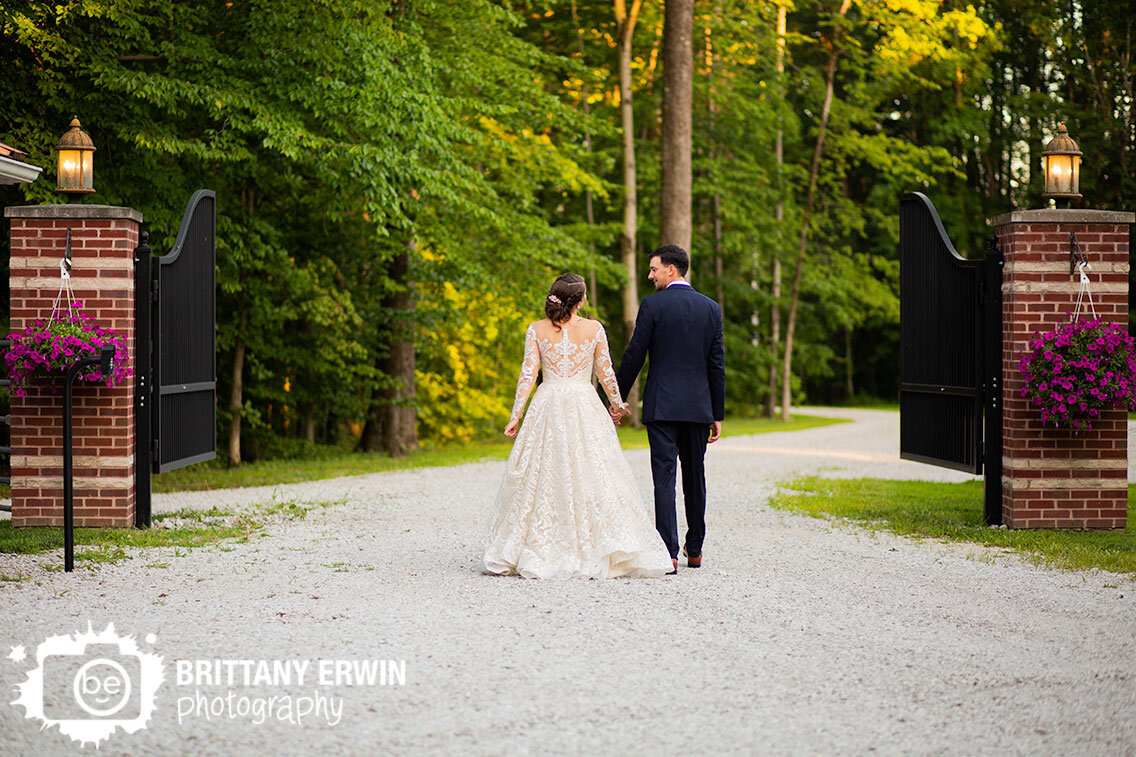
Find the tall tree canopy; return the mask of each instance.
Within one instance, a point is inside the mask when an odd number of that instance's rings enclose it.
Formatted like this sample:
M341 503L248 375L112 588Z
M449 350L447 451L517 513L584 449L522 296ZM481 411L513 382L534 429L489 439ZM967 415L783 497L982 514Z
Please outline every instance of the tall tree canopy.
M0 189L1 203L53 202L53 145L76 113L97 144L96 201L141 209L157 251L169 249L188 195L201 186L218 192L220 440L232 463L255 456L306 454L316 442L405 454L417 444L467 440L493 432L506 418L526 321L540 317L544 289L559 272L578 271L593 281L592 312L618 334L646 287L646 253L657 245L675 199L663 191L667 65L690 72L690 162L690 241L696 286L721 302L726 318L729 413L754 415L780 401L782 370L787 397L824 402L895 395L898 346L897 200L902 191L918 188L932 196L958 248L978 255L989 217L1012 208L1041 206L1040 151L1062 120L1085 151L1082 185L1089 207L1127 208L1136 194L1136 66L1131 55L1132 20L1124 4L1075 0L1059 7L1041 0L966 4L951 0L696 1L684 60L668 47L662 0L377 0L215 3L198 0L17 0L0 7L0 51L6 92L0 103L0 141L26 149L45 172L37 183Z

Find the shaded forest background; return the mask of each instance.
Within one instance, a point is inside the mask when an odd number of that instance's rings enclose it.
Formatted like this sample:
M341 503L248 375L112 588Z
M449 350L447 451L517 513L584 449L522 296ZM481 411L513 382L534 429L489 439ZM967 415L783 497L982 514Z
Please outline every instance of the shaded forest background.
M32 185L0 188L0 205L63 201L54 192L54 145L76 113L97 145L94 201L141 209L155 250L169 250L189 194L204 186L218 192L218 444L231 461L310 454L316 445L350 446L402 456L419 446L497 434L508 417L526 323L541 316L545 288L559 272L578 271L592 282L590 313L617 335L647 292L646 253L660 242L664 62L664 6L659 1L313 0L304 3L171 0L72 0L65 2L5 2L0 11L0 141L21 148L45 171ZM1132 7L1127 2L856 0L792 3L697 0L688 55L693 71L690 223L693 284L721 302L725 313L729 416L769 414L780 401L786 330L793 321L789 390L794 401L837 403L896 397L898 355L898 197L913 188L931 196L960 253L980 256L989 217L1012 209L1043 206L1039 154L1062 121L1085 153L1081 179L1085 207L1136 208L1136 105ZM797 305L790 295L799 266Z

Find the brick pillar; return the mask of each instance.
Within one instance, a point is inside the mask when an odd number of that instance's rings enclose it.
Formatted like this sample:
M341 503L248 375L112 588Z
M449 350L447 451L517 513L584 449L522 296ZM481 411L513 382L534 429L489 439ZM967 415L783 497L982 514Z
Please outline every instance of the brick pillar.
M1003 284L1004 347L1003 478L1003 524L1013 528L1125 529L1127 506L1127 417L1124 409L1105 411L1090 431L1078 433L1041 424L1040 412L1019 395L1024 384L1018 362L1036 333L1047 331L1072 318L1079 286L1079 276L1069 274L1070 234L1074 232L1089 263L1089 276L1097 314L1105 321L1128 325L1129 224L1136 218L1132 213L1081 209L1042 209L1010 212L990 220L1005 260Z
M67 228L71 228L72 288L84 311L100 326L118 331L127 346L127 354L115 357L134 367L134 282L133 251L137 244L141 213L131 208L78 204L5 208L4 215L11 220L10 294L12 333L18 332L34 320L48 318L60 285L59 262L64 253ZM81 382L75 383L73 425L74 523L84 526L133 526L135 517L134 458L134 383L129 380L115 387ZM53 378L58 394L39 384L29 387L26 398L11 397L12 526L62 525L62 378Z

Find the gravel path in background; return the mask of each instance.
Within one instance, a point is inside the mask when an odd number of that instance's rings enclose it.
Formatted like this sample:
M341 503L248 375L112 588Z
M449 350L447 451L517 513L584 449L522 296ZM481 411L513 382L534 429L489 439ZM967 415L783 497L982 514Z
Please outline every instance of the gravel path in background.
M55 558L0 556L0 573L31 573L36 580L0 585L0 682L9 692L33 664L4 659L12 645L34 647L47 636L113 624L121 632L158 635L153 650L165 656L168 677L147 730L113 735L97 754L604 754L799 753L1136 754L1136 583L1108 573L1051 571L988 548L909 539L770 509L765 503L776 484L800 473L958 481L969 475L898 460L897 412L806 409L855 421L811 430L724 439L708 449L708 531L703 568L653 580L541 582L481 575L479 516L492 502L504 464L499 461L240 490L155 495L155 509L238 507L272 500L335 503L310 510L306 518L274 523L262 539L189 551L153 550L95 572L48 573L38 566ZM177 699L195 691L172 680L172 660L206 659L405 659L406 686L324 687L321 693L344 701L340 723L252 723L246 718L177 718ZM75 754L79 747L53 729L43 732L17 708L0 703L0 751L12 754ZM314 685L232 687L238 697L311 696ZM651 494L648 450L626 452L647 502ZM231 687L202 686L204 696L225 696Z

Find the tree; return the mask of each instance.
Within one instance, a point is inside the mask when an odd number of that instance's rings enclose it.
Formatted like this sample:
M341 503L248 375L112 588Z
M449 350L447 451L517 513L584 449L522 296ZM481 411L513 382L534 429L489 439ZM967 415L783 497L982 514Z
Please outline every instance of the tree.
M814 3L780 7L780 3L609 0L315 1L302 10L265 0L237 4L147 0L80 2L23 2L0 8L0 43L7 97L0 101L0 140L29 150L47 174L38 183L0 190L8 201L51 202L52 147L76 108L99 147L98 200L140 208L159 251L171 243L187 196L204 185L218 191L219 438L233 460L311 453L311 445L351 437L362 449L406 453L416 440L463 441L493 432L507 413L525 322L538 318L549 279L573 268L589 277L593 316L634 323L644 251L675 241L692 252L693 276L723 305L728 353L728 413L750 413L808 398L835 402L859 391L894 398L897 356L897 197L913 187L931 193L949 232L963 254L979 255L989 215L1039 204L1039 151L1061 120L1086 151L1082 180L1087 205L1124 209L1136 191L1130 18L1125 7L1081 0L1056 5L1038 0ZM686 147L678 126L688 113Z
M774 418L778 387L777 354L780 337L781 303L781 258L774 247L771 270L770 349L772 358L768 370L768 381L764 413L770 419ZM784 135L782 125L782 117L779 113L775 142L776 176L777 195L774 216L778 227L777 232L779 241L781 236L780 226L784 219L783 170L784 156ZM778 101L784 98L784 69L787 10L784 5L777 3L776 76ZM756 332L758 324L758 316L756 308L751 321ZM752 287L757 288L757 282L755 278Z
M667 0L665 7L663 54L663 68L664 82L662 104L662 185L660 211L660 243L675 244L691 252L692 226L692 153L693 55L693 0Z
M793 341L800 295L801 278L809 235L809 226L814 206L818 178L833 96L837 62L841 51L841 23L851 5L851 0L842 0L833 18L833 30L825 45L828 51L828 58L825 68L825 88L818 126L816 140L808 176L808 185L802 217L799 242L794 267L786 329L782 375L781 420L790 421L791 407L791 373Z
M618 53L618 70L620 101L620 117L622 152L623 199L622 226L620 237L622 263L627 277L622 294L622 308L625 345L630 341L638 311L639 297L637 284L640 264L636 258L637 212L637 198L632 76L631 67L633 31L639 16L641 0L633 0L629 10L623 0L614 0ZM639 420L638 397L638 380L631 387L627 401L632 410L632 423L637 425Z

